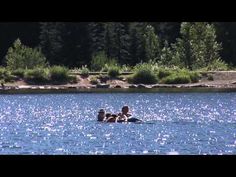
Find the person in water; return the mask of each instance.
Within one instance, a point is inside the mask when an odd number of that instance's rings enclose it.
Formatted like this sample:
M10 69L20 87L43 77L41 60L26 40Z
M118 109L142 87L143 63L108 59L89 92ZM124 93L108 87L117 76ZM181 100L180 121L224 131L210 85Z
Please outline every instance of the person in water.
M118 116L115 114L110 114L110 113L106 115L106 119L107 117L106 122L117 122L117 120Z
M105 114L106 116L105 111L104 109L100 109L98 113L97 120L98 121L104 121L106 118Z
M130 118L132 116L129 112L129 107L127 106L123 106L121 111L122 112L117 115L119 116L118 119L120 120L127 121L129 117Z

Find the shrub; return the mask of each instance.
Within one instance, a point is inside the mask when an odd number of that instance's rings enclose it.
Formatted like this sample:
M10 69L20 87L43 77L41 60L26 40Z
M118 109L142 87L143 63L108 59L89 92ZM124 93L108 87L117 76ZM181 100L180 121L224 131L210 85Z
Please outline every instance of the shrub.
M141 69L146 69L154 71L155 73L158 72L158 71L160 67L158 64L159 63L154 62L150 60L149 62L142 63L138 63L138 64L134 66L134 71L143 70Z
M158 74L158 78L161 79L166 77L172 74L172 71L169 69L165 69L161 68L160 70L159 68Z
M51 81L59 82L63 82L68 81L69 75L69 71L66 67L58 66L54 66L49 69L50 77Z
M98 84L99 82L97 78L96 77L92 77L90 80L90 83L94 85Z
M112 67L108 70L108 74L111 78L115 78L119 76L120 74L120 68L118 66L114 66Z
M106 63L104 65L101 70L103 72L108 72L111 67L120 67L115 59L107 59Z
M35 83L44 83L48 81L49 79L49 73L47 69L39 68L34 68L36 69L31 69L26 71L24 75L24 78L28 81Z
M122 65L121 68L121 72L131 72L132 71L132 67L131 67L127 65Z
M17 77L23 78L24 76L25 70L23 69L17 69L13 71L12 70L12 74L15 76L19 76Z
M16 77L12 75L10 71L9 71L5 68L1 67L0 70L0 80L3 80L5 82L11 82L15 80L16 78Z
M4 82L13 82L17 79L16 76L14 76L9 73L10 74L6 76L4 80L6 81Z
M6 60L8 69L13 70L20 68L23 69L32 69L36 67L45 67L46 65L46 59L42 52L38 49L34 49L23 45L19 39L18 39L14 42L13 47L11 47L9 48L6 56Z
M191 81L190 76L188 75L183 74L179 74L175 75L176 74L172 74L168 76L162 80L162 83L169 84L183 84L190 83Z
M129 82L136 84L156 84L157 82L157 77L153 70L151 70L147 68L142 68L138 70L134 73L133 77L129 78L128 81Z
M208 78L207 78L209 81L213 81L214 79L213 75L208 75Z
M86 67L88 66L82 66L81 71L82 72L80 72L82 77L88 77L89 76L89 72L90 72L88 68Z
M7 73L7 70L5 68L1 67L0 70L0 79L4 79Z
M191 82L194 83L198 82L201 76L198 72L190 72L189 74L190 76Z
M91 65L91 69L94 71L99 71L103 68L107 61L107 55L106 57L105 52L98 52L98 53L92 56Z
M73 84L73 83L77 83L77 81L78 81L76 76L72 75L69 75L68 77L68 81Z
M207 66L207 70L210 71L227 71L229 69L228 65L223 61L218 59L216 60L215 60L208 64L210 65Z

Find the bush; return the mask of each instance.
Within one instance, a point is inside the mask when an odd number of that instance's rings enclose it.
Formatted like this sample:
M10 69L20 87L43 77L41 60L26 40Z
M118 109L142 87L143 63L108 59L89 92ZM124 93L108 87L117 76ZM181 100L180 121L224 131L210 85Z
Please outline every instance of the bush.
M68 77L68 81L73 84L73 83L77 83L77 81L78 81L76 76L73 76L69 75Z
M0 70L0 79L4 79L7 74L7 72L6 68L1 67Z
M206 78L210 81L213 81L214 80L213 75L208 75L208 78Z
M122 65L121 68L121 72L131 72L132 71L132 67L131 67L127 65Z
M101 71L104 72L108 72L111 67L120 67L115 59L108 59L105 64L102 68Z
M54 66L49 69L50 77L51 81L60 82L64 82L68 81L69 75L69 71L66 67L58 66Z
M149 62L142 63L138 63L138 64L134 66L134 71L138 71L144 69L146 69L154 71L156 73L157 73L160 67L161 66L157 65L159 64L150 60Z
M90 80L90 83L94 85L98 84L99 82L97 78L96 77L92 77Z
M47 69L39 68L35 68L37 69L31 69L26 71L24 77L26 80L34 83L44 83L48 81L49 79L49 73Z
M92 56L91 67L92 70L95 71L99 71L103 68L107 61L107 55L106 57L105 52L98 52L98 53Z
M16 78L16 77L12 75L10 71L9 71L5 68L1 67L0 70L0 80L3 80L5 82L11 82L15 80Z
M169 69L165 69L161 68L160 70L159 68L158 74L158 78L161 79L166 77L172 74L172 71Z
M219 60L214 60L213 62L209 63L208 67L207 65L207 70L210 71L226 71L230 68L229 67L224 61L217 59Z
M194 83L198 82L201 77L201 75L197 72L191 72L189 73L192 84L193 83Z
M186 84L191 82L190 76L188 75L183 74L179 74L175 75L176 74L172 74L168 76L162 80L162 83L167 84Z
M21 78L25 77L24 76L25 70L23 69L18 69L13 71L12 70L12 75L17 76Z
M88 68L86 67L88 66L82 66L81 71L82 72L80 72L82 77L88 77L89 76L89 72L90 72Z
M8 69L13 70L21 68L22 69L32 69L38 67L45 67L46 65L46 59L41 50L37 49L33 49L23 45L19 39L17 39L14 43L13 45L14 46L9 48L6 56L7 66Z
M13 82L17 79L16 76L14 76L10 74L5 77L5 82Z
M118 66L114 66L112 67L108 70L108 74L111 78L115 78L119 76L120 74L120 68Z
M147 68L143 68L139 70L138 70L134 73L133 77L129 78L128 81L129 82L136 84L156 84L157 82L157 77L155 73L153 73L155 72Z

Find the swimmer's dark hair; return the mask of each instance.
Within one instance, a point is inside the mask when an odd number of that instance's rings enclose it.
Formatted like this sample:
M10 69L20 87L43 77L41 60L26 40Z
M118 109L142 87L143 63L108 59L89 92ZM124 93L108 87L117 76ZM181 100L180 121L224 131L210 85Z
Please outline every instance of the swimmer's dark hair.
M126 105L122 107L122 112L125 108L129 108L130 107Z

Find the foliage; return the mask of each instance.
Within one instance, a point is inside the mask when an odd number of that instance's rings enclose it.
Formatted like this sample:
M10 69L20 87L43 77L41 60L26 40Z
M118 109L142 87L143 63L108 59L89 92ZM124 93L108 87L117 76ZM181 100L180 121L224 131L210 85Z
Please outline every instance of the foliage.
M61 66L54 66L49 69L50 77L51 81L60 82L64 82L68 81L69 76L69 72L68 68Z
M157 81L157 77L154 71L151 69L147 67L143 67L138 69L137 69L132 77L127 80L130 82L136 84L156 84L158 80Z
M6 56L6 60L8 69L12 70L21 69L32 69L38 67L45 67L46 65L46 59L45 57L39 49L33 49L29 47L25 46L21 43L20 39L18 39L14 42L13 46L9 48Z
M36 69L30 69L26 70L24 77L27 80L25 81L36 83L34 84L43 83L43 84L49 81L49 73L48 69L38 68L34 68Z
M108 72L108 76L112 77L110 78L115 78L119 76L120 74L120 68L117 66L111 66L113 67L109 68Z
M84 66L82 66L81 71L80 73L82 77L88 77L89 76L89 72L90 72L86 65Z

